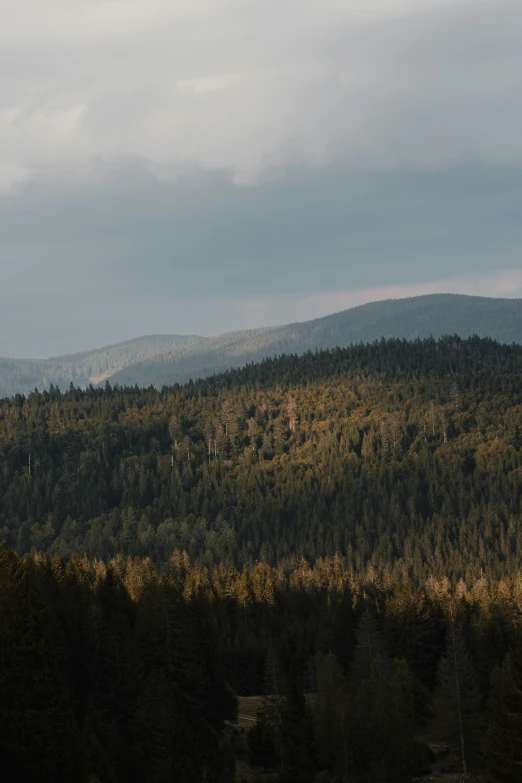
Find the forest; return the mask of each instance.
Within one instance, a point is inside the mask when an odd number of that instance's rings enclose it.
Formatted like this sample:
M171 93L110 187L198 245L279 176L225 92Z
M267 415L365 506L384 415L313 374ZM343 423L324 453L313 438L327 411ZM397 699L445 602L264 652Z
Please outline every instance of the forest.
M200 381L158 389L111 387L44 391L0 400L0 673L0 740L4 780L84 781L215 781L252 780L392 783L423 779L435 770L509 783L522 780L522 529L522 346L457 336L413 341L395 340L270 359ZM237 727L238 698L259 697L258 720L246 731Z
M368 566L425 579L431 574L473 578L480 572L499 578L519 564L522 551L520 520L522 458L522 348L478 339L445 338L439 341L393 341L270 360L206 380L163 389L111 388L42 392L0 401L0 536L20 554L32 551L106 559L117 555L149 557L160 567L178 547L203 564L245 565L261 560L273 566L289 557L304 557L313 563L318 557L342 554L356 573Z
M521 780L522 752L522 571L494 582L481 575L472 582L430 578L424 583L379 577L372 569L356 576L341 557L319 559L313 567L304 560L272 568L262 563L239 570L221 565L211 568L192 563L186 552L175 551L160 573L148 558L118 556L108 561L36 554L22 559L4 543L0 548L0 744L3 781L64 781L149 783L279 781L283 783L403 783L414 780L486 780L513 783ZM244 730L237 729L238 696L260 695L257 721ZM434 777L434 772L458 773L458 777Z
M463 337L474 335L495 339L502 343L522 343L522 302L517 300L446 294L434 294L404 299L373 302L309 321L278 326L246 329L205 337L190 335L158 335L146 336L87 352L39 360L0 358L0 397L29 393L36 387L43 391L52 385L67 388L71 382L77 387L97 386L109 378L112 385L148 387L153 384L156 388L210 376L230 369L284 354L302 355L306 352L361 343L370 343L382 336L412 339L456 333Z

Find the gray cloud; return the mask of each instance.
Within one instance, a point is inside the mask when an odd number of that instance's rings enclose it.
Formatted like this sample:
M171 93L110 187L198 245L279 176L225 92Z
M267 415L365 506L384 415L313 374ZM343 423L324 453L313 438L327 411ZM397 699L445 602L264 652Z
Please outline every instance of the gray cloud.
M134 157L155 161L159 167L186 164L232 169L239 180L258 179L269 166L300 163L323 165L340 159L368 166L438 167L461 162L521 163L522 83L522 7L517 0L385 0L323 0L322 4L292 0L245 3L234 0L196 0L190 4L155 0L94 0L67 5L63 0L48 0L44 7L35 0L25 0L7 8L8 23L0 33L0 166L7 188L15 166L28 175L40 165L84 165L97 158Z
M239 0L78 0L23 0L6 4L0 38L0 354L35 355L84 348L149 332L209 332L312 316L383 290L411 291L434 283L482 291L489 280L497 293L516 293L515 277L494 278L499 271L520 269L522 181L522 6L518 0L286 0L245 3Z
M522 168L474 167L422 173L359 171L340 165L315 170L296 168L253 186L236 186L231 172L180 171L176 180L160 181L142 164L130 162L98 169L96 178L70 181L43 175L26 184L16 195L0 198L3 285L0 294L0 354L42 354L86 347L152 332L210 333L222 330L309 317L338 308L331 292L387 286L427 285L430 281L457 278L470 280L470 292L475 291L473 280L504 270L520 268L522 183Z

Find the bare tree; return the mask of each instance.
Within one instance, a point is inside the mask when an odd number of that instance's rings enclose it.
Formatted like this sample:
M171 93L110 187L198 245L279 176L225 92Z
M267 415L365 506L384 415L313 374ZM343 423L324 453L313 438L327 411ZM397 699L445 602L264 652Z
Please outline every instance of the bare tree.
M288 418L289 424L289 428L292 433L295 433L299 421L296 410L296 404L294 396L290 396L288 400L287 409Z
M258 433L258 426L255 418L251 417L248 422L248 435L250 442L252 452L255 452L256 448L256 440Z
M436 431L437 416L436 409L434 402L433 401L430 403L429 416L432 427L432 436L435 437Z
M456 382L455 381L452 385L449 396L449 398L453 405L456 411L460 411L462 406L462 399L460 391Z
M447 425L447 419L445 410L441 407L440 414L440 418L443 435L444 440L444 444L448 442Z

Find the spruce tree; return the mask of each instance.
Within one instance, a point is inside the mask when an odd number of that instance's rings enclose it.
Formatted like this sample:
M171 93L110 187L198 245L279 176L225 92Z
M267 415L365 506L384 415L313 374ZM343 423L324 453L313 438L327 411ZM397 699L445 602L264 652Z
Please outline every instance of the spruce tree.
M314 716L317 751L320 764L326 769L340 782L348 780L351 757L351 752L349 732L349 704L348 685L343 672L334 654L330 653L321 658L318 664L316 678L314 704Z
M504 783L520 783L522 779L522 644L517 649L512 651L507 657L502 668L498 692L493 698L493 716L488 745L488 765L494 775Z
M29 565L25 564L4 544L0 544L0 735L1 779L7 783L21 780L38 783L62 780L81 780L80 763L78 748L79 740L71 707L71 697L58 666L58 655L52 639L50 617L41 599Z
M434 736L447 743L451 750L459 760L464 776L468 774L468 767L480 764L480 747L483 724L480 708L480 695L476 682L474 670L460 628L453 617L449 623L446 639L446 649L438 666L438 680L434 700L434 713L433 728Z
M143 681L137 702L134 722L135 740L139 761L138 774L134 780L146 783L171 783L179 780L188 783L198 783L201 779L201 760L197 745L197 740L192 723L184 713L184 707L177 688L164 672L153 672Z
M363 775L365 780L381 783L402 783L410 773L413 756L413 701L412 697L413 679L405 662L392 660L387 656L383 639L369 610L361 618L357 631L357 643L350 678L350 733L355 773Z
M315 778L315 763L313 751L314 732L312 718L304 694L293 676L289 685L283 706L280 729L282 757L282 766L279 777L280 783L305 783Z

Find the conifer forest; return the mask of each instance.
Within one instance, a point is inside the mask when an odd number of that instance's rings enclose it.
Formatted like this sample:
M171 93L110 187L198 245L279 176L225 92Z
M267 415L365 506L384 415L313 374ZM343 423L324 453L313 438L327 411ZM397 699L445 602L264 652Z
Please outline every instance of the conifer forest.
M404 783L428 780L522 782L522 346L456 336L413 341L391 340L269 359L199 381L161 388L119 387L51 389L0 400L0 723L0 781L104 783L262 783Z

